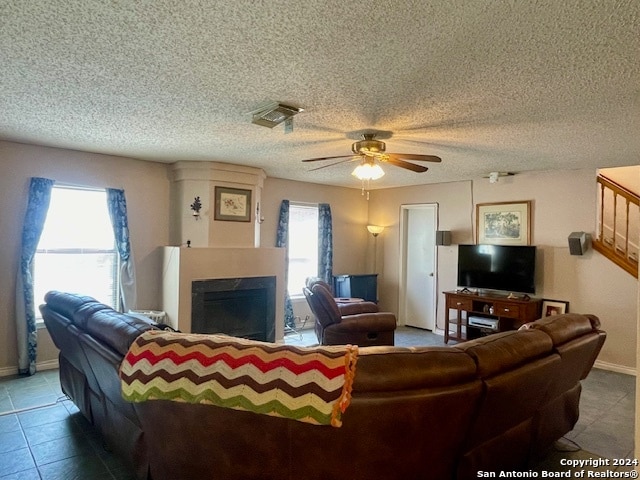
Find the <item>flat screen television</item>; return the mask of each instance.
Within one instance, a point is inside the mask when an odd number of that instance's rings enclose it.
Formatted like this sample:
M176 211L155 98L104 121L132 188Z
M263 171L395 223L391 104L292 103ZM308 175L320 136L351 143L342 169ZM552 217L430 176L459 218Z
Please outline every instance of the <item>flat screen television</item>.
M458 270L457 283L459 287L494 290L501 290L510 292L535 293L535 268L536 246L477 245L458 245Z

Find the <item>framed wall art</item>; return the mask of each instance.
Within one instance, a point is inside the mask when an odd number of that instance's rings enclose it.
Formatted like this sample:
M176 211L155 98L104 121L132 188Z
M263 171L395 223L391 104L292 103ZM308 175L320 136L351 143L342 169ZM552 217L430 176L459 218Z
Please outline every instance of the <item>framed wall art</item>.
M530 218L531 210L531 201L520 201L518 202L488 203L476 204L476 240L478 244L515 245L529 245L531 238Z
M251 222L251 190L233 188L217 186L215 188L215 199L214 220L226 221Z
M569 301L549 300L544 299L542 303L542 317L544 317L561 314L568 313L569 307Z

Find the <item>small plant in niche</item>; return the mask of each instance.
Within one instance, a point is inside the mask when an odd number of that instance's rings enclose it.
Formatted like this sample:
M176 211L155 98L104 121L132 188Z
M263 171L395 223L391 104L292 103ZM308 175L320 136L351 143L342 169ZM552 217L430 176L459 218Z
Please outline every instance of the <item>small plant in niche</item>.
M193 213L191 214L195 217L196 221L200 216L200 211L202 207L202 206L199 195L194 198L194 202L190 205L190 207Z

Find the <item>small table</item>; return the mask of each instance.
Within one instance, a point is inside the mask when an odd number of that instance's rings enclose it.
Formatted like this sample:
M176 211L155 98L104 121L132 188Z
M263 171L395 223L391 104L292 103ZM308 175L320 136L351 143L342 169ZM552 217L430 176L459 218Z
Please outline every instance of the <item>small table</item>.
M334 299L336 303L343 303L341 304L348 303L359 303L364 301L364 299L362 298L348 297L335 297Z

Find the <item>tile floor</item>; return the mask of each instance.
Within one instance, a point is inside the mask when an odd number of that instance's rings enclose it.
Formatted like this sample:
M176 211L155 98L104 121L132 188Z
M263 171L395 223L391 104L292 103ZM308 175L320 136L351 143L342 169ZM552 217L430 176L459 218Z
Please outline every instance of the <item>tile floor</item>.
M41 371L31 377L0 377L0 480L68 480L72 479L93 480L133 480L134 476L117 458L105 449L99 436L74 405L63 394L60 388L57 370Z
M60 389L57 370L39 372L36 376L26 378L10 377L0 378L0 480L67 480L71 479L94 480L127 480L135 477L114 455L105 450L99 437L73 404L64 397ZM583 383L580 419L575 428L565 437L581 447L583 456L589 452L608 458L633 458L635 378L631 376L595 369ZM409 327L399 327L395 343L400 346L443 345L443 337ZM300 334L287 335L286 342L291 344L306 345L317 343L313 330L305 330ZM558 466L558 458L550 458L550 465Z

